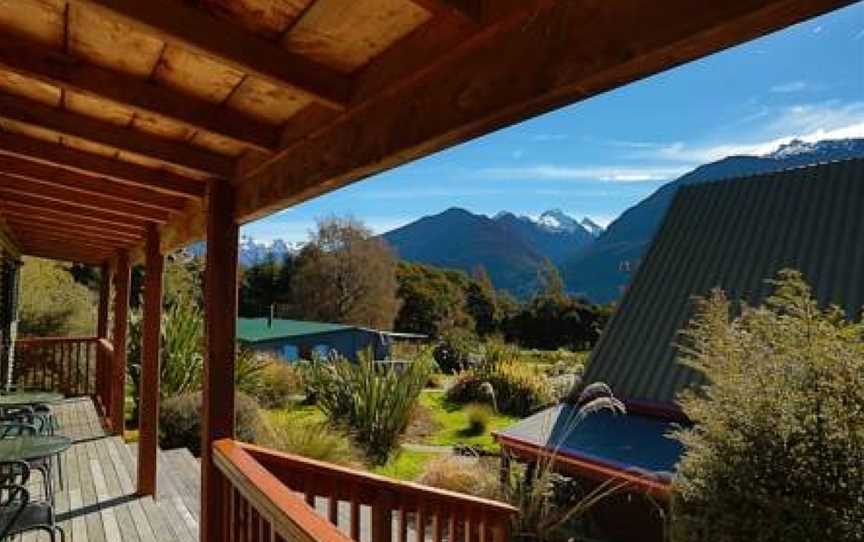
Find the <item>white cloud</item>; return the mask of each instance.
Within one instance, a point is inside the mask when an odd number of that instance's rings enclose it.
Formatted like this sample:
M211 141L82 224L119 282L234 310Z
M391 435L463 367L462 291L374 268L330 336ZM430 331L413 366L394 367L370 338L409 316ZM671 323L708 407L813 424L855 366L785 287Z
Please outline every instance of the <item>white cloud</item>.
M569 138L569 134L559 133L543 133L539 134L530 135L530 139L533 141L543 142L554 141L560 141L565 140Z
M443 188L407 188L400 190L390 190L359 193L355 196L362 199L377 200L412 200L420 198L446 198L469 197L495 196L508 193L508 191L501 189L475 188L455 188L451 189Z
M800 92L809 89L810 87L807 82L798 80L800 81L792 81L780 84L775 85L770 88L770 91L774 93L791 93Z
M677 142L646 153L641 153L644 158L662 159L690 163L703 163L717 160L730 155L763 155L776 150L780 145L788 143L795 138L809 143L827 139L864 138L864 102L855 102L841 106L834 104L814 104L798 105L783 109L780 115L774 120L765 124L763 130L765 137L748 143L728 142L706 145L692 145L682 142Z
M499 180L541 180L586 181L637 182L674 179L687 171L688 168L679 166L597 166L570 166L550 164L542 164L522 167L498 167L481 169L477 174L483 178Z

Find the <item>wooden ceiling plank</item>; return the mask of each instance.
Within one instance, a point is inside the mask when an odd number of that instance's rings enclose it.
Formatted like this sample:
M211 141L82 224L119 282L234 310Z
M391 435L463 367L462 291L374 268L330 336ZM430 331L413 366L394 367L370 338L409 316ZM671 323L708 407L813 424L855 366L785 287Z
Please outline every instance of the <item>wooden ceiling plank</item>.
M117 232L109 232L104 229L83 227L79 225L61 224L31 218L27 219L15 217L4 213L5 220L10 227L18 229L23 228L28 228L38 232L47 232L58 231L73 234L79 237L109 240L132 244L140 241L139 237L131 235L120 234Z
M47 200L26 194L4 191L2 199L4 204L11 203L23 204L41 213L52 214L60 213L77 217L87 218L91 221L101 223L105 226L134 226L143 230L147 222L136 218L124 217L95 209L91 209L67 203Z
M411 0L411 1L437 16L474 21L479 21L482 17L482 0Z
M165 211L116 200L93 194L87 194L54 185L46 184L31 180L27 180L0 174L0 194L18 194L55 202L63 203L89 209L115 214L121 217L129 217L159 223L166 223L172 215Z
M119 104L165 117L238 141L265 151L272 150L278 137L276 128L225 107L181 94L166 87L156 85L146 81L83 62L63 53L3 33L0 37L0 66L10 71L89 96L106 99Z
M206 187L205 182L162 170L157 170L119 160L99 156L86 152L16 134L0 133L0 154L21 157L66 168L85 174L107 177L126 184L186 198L196 199L203 198Z
M322 129L281 151L279 157L245 178L237 179L236 220L247 222L379 172L528 118L591 96L846 5L853 0L740 0L736 2L692 2L688 0L667 0L661 10L653 0L636 0L624 3L590 0L580 2L554 1L551 6L508 18L488 29L495 37L483 39L474 47L447 54L417 75L355 107ZM537 7L546 1L524 2Z
M109 12L131 26L165 41L191 50L208 57L214 58L235 69L281 86L290 86L307 94L310 98L334 108L341 109L347 103L350 90L350 80L339 72L258 37L229 22L212 17L203 10L171 0L73 0L77 3Z
M88 254L82 253L74 254L70 252L54 249L47 249L43 247L28 247L23 253L28 256L47 259L79 263L83 263L89 265L98 265L111 258L114 254Z
M24 205L14 202L0 202L0 215L19 222L29 222L43 223L47 226L60 228L79 229L83 231L99 231L122 238L135 239L142 239L144 234L143 228L115 225L108 227L102 222L94 221L86 217L59 212L43 212L43 208Z
M119 240L108 240L89 237L83 238L70 233L46 231L29 230L20 229L15 232L25 245L29 242L36 242L55 243L76 247L92 249L99 249L110 251L131 246L131 243Z
M222 178L232 178L234 169L234 159L204 150L197 149L185 143L170 140L118 125L13 96L0 94L0 117L52 130L62 134L68 135L127 151L151 157L161 161Z
M62 168L12 156L0 155L0 171L8 175L24 178L45 184L77 191L84 194L92 194L178 214L184 210L185 199L171 196L150 190L131 186L101 177L95 177Z

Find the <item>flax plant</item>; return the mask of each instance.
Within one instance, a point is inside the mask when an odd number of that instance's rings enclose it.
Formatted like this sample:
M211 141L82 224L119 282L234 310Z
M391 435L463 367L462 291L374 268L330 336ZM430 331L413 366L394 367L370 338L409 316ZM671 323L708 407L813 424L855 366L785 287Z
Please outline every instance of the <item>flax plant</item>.
M397 444L400 436L407 426L420 394L433 368L428 356L420 356L407 366L398 369L376 364L370 352L362 352L356 364L342 358L313 360L308 369L307 384L310 390L317 399L319 407L333 424L346 427L358 445L364 449L369 459L376 463L383 464Z

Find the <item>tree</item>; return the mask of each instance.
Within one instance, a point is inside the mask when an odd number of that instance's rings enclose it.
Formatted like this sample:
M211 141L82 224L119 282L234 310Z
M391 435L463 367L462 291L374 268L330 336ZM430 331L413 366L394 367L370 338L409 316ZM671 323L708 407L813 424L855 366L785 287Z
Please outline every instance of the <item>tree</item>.
M499 323L499 314L495 290L485 268L479 266L474 269L471 279L468 283L466 291L466 310L473 318L477 334L481 336L487 336L497 331Z
M675 434L686 447L674 485L672 533L676 542L757 540L761 541L864 540L864 336L864 323L849 321L838 307L821 309L799 272L782 271L773 295L760 308L734 307L719 290L700 303L698 314L683 336L682 363L706 375L707 387L686 391L679 400L685 414L696 424Z
M23 336L50 336L91 335L95 333L96 309L96 298L88 288L76 282L69 270L69 266L45 259L25 257L21 273L19 320L19 333Z
M395 322L395 330L405 332L422 333L434 338L439 338L457 329L468 330L473 334L475 323L466 310L466 291L468 279L462 272L442 269L426 265L400 262L397 269L398 289L397 294L402 303Z
M303 248L298 258L296 271L292 280L292 292L297 311L306 319L361 325L379 329L391 329L399 306L399 301L396 296L396 259L392 251L384 241L374 236L370 230L354 218L329 217L318 221L317 228L312 234L310 242Z

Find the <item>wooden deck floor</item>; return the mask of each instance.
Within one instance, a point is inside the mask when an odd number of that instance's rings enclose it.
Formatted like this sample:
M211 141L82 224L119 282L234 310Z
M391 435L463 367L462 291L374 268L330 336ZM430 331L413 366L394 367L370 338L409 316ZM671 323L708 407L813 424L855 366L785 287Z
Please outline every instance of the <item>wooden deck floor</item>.
M54 407L61 424L60 433L73 439L75 444L64 456L63 467L66 483L63 489L57 488L56 507L59 522L66 534L66 540L73 542L190 542L198 541L198 521L200 494L200 467L197 460L186 450L160 451L158 459L158 499L136 497L134 493L136 474L136 445L128 445L118 437L106 436L90 399L70 399ZM41 542L48 536L31 534L23 538L25 542Z

